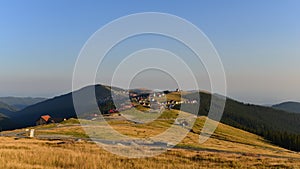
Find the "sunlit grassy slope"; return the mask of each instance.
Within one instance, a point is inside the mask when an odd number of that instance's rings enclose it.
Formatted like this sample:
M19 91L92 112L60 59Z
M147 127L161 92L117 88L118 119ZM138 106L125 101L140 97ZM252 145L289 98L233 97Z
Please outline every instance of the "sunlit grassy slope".
M88 138L76 119L71 119L60 124L53 124L36 127L36 136L54 135L63 136L68 136L61 140L52 141L48 140L30 139L15 139L11 137L0 137L0 168L83 168L87 168L91 169L95 168L300 168L300 154L272 145L261 137L227 125L220 124L212 137L203 144L198 144L199 134L206 118L204 116L197 118L193 129L188 134L183 141L174 148L169 150L165 153L155 157L138 159L130 159L114 155L100 148L95 143L84 141L78 142L70 138ZM111 118L107 118L109 124L116 130L125 135L144 138L156 135L166 130L173 122L179 112L175 110L170 110L163 113L157 120L144 124L136 124L121 117ZM81 122L88 126L96 125L100 126L104 123L103 121L95 122L85 120ZM21 130L9 131L2 133L5 134L25 131L22 128Z

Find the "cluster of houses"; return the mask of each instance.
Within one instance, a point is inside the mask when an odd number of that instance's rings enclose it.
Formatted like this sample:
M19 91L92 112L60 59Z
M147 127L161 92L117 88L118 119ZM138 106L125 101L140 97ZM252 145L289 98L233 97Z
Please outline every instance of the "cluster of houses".
M142 91L119 91L117 90L112 92L112 96L108 96L107 98L103 98L99 101L100 105L98 106L102 107L106 107L108 102L113 102L115 106L113 106L109 109L104 109L106 110L101 113L110 115L108 114L118 113L119 111L123 111L131 108L137 105L140 105L146 108L158 109L165 108L170 109L174 107L175 105L184 104L182 103L194 104L198 102L195 100L189 100L185 99L181 101L175 100L167 100L166 95L171 92L167 90L166 91L152 92L154 93ZM179 92L181 90L177 89L176 88L175 92ZM128 95L129 97L129 102L128 99ZM114 102L116 101L117 103Z
M183 100L179 101L173 100L166 100L168 99L164 97L167 95L163 92L159 92L155 93L149 93L143 94L137 95L139 94L134 94L130 95L131 102L141 104L143 107L157 109L165 108L170 109L174 107L175 105L184 104L195 104L199 102L196 100Z

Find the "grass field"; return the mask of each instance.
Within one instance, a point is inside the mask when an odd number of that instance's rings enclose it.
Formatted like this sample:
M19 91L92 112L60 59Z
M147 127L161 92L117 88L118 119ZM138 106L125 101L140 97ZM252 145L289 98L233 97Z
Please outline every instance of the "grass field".
M62 141L47 141L32 139L23 139L15 140L12 138L0 138L0 167L8 169L19 168L43 168L47 169L66 168L80 168L84 169L103 168L199 168L201 167L208 168L267 168L271 167L276 168L299 168L300 163L299 160L290 158L259 156L249 153L239 154L224 152L212 152L204 150L194 150L176 149L168 151L167 152L156 157L137 159L130 159L114 155L107 152L100 148L95 144L84 142Z
M217 168L300 168L300 154L273 145L259 136L220 123L214 135L208 141L203 144L198 144L199 134L206 117L199 117L196 121L194 126L182 142L175 147L158 156L153 157L132 159L115 155L108 152L96 145L95 143L83 140L78 142L75 138L88 138L84 131L75 119L71 119L60 124L53 124L36 127L36 136L43 135L63 135L72 137L59 140L43 140L35 138L31 139L27 138L0 137L0 168L10 169L27 168L44 168L48 169L67 168L81 169L116 168ZM169 111L159 117L162 117L150 123L142 124L137 124L124 120L111 120L107 122L116 130L125 135L144 138L160 133L167 129L172 123L178 112L174 111ZM104 122L94 122L84 121L88 126L101 124ZM19 130L4 132L1 134L15 133L24 131L24 128Z

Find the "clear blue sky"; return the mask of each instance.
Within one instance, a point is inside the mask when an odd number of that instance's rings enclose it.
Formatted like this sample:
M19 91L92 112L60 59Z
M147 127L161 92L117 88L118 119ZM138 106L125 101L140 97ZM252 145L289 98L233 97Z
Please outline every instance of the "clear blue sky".
M219 53L224 65L227 77L228 89L229 96L244 101L254 103L274 103L287 100L300 101L300 5L300 0L244 1L235 0L221 1L210 0L204 1L164 1L158 0L140 1L136 0L128 1L71 1L51 0L46 1L32 0L25 1L3 0L0 3L0 96L37 96L50 97L71 91L72 74L75 62L79 52L86 40L98 29L109 22L122 16L139 12L161 12L173 14L188 20L200 28L212 41Z

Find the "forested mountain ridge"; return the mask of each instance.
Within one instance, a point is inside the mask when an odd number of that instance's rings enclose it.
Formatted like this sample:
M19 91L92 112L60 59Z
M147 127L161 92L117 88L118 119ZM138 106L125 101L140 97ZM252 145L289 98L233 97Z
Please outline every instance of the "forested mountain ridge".
M227 98L223 115L221 121L222 123L245 130L259 135L264 137L269 140L273 143L285 148L293 150L300 151L300 114L285 112L287 111L278 110L273 108L249 104L242 103L229 98ZM206 93L200 93L201 102L198 115L202 115L207 116L210 105L211 95ZM194 93L189 96L187 97L194 97L192 95L195 95L199 93Z

